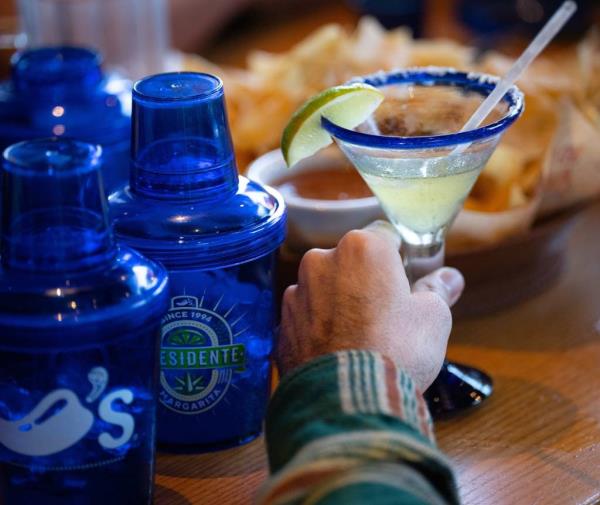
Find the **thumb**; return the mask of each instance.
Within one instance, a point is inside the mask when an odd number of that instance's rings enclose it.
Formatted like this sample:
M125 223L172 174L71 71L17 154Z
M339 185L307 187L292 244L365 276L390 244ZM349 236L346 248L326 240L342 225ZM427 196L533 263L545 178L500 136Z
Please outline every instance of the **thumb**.
M447 304L450 307L456 303L463 291L465 284L462 274L456 269L448 267L443 267L417 280L413 286L412 291L417 292L429 291L438 294Z

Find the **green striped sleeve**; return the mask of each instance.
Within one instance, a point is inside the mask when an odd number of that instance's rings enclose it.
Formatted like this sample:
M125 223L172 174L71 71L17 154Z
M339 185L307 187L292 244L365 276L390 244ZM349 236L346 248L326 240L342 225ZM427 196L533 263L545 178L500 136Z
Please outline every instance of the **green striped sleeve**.
M271 402L267 416L266 435L272 477L261 493L261 503L294 505L307 503L323 505L365 503L359 498L375 486L380 490L381 501L370 499L371 505L382 503L457 503L455 482L449 463L435 447L430 417L423 399L409 376L383 355L367 351L345 351L321 357L300 368L282 381ZM357 497L355 501L347 501L353 496Z

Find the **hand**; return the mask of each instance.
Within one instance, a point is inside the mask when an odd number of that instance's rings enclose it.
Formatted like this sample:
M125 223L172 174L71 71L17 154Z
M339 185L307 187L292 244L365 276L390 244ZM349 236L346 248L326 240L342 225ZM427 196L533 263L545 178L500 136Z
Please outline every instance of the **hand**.
M276 356L279 369L282 375L318 356L340 350L359 349L378 351L389 357L411 375L422 392L431 384L439 372L445 355L452 322L449 307L459 298L464 286L463 276L457 270L443 267L416 282L411 292L399 253L400 240L389 222L378 221L362 230L353 230L343 237L336 248L328 250L314 249L307 252L301 262L298 275L298 284L288 287L283 299L281 328Z

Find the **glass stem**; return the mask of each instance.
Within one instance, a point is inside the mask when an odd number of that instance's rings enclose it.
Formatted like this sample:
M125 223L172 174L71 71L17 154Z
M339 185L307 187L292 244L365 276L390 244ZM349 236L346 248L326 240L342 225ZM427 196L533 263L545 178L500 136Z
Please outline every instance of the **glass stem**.
M401 252L408 279L411 286L420 278L443 266L444 262L444 241L426 245L415 245L404 242L402 245Z

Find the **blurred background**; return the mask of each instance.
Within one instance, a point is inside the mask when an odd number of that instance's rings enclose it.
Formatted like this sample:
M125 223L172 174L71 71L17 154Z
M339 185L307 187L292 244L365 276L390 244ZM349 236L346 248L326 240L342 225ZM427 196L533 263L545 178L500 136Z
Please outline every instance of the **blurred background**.
M94 46L103 52L107 62L120 66L131 74L161 71L170 64L159 61L168 47L187 52L200 54L218 63L243 65L248 53L256 49L284 51L324 23L335 22L352 27L363 14L373 15L387 28L409 26L416 37L447 37L485 49L490 47L501 48L510 53L518 50L524 42L560 4L562 0L221 0L217 2L210 0L3 0L0 4L0 29L1 71L5 76L8 71L8 61L15 48L65 42ZM561 41L576 39L599 20L600 3L596 0L579 0L579 10L561 35Z

